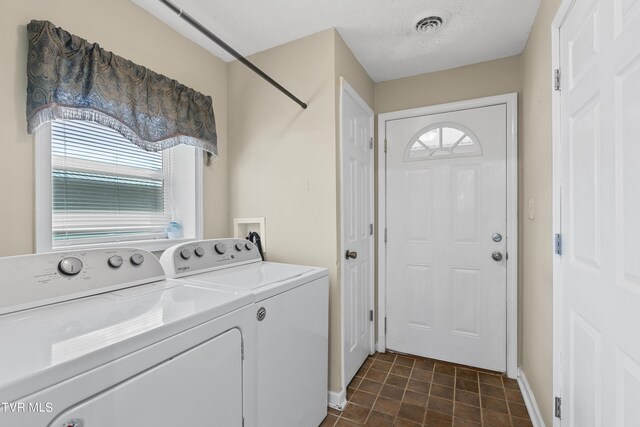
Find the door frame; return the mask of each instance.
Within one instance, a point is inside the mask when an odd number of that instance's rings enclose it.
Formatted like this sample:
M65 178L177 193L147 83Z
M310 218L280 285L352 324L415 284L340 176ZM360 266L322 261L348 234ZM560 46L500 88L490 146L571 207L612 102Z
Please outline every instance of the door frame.
M374 134L374 112L344 77L340 75L339 124L339 195L340 199L339 214L339 243L338 264L340 272L340 283L345 284L344 254L346 250L343 233L345 220L342 209L344 201L343 170L343 148L344 144L342 132L344 95L347 94L368 114L371 139ZM345 330L345 325L344 286L340 285L341 341L341 391L343 395L338 399L346 405L346 390L347 386L345 372L346 348L344 344ZM375 271L374 267L375 261L374 255L375 247L372 235L369 257L370 261L369 308L374 311L374 295ZM375 168L374 157L374 149L370 149L370 163L371 167L369 179L371 193L369 207L371 215L369 223L374 224L375 209L374 200L374 172ZM375 330L373 322L370 322L370 355L375 351Z
M385 238L386 222L386 152L385 147L386 143L386 122L401 119L504 104L507 110L507 148L506 152L507 208L507 261L510 257L513 262L507 262L507 291L506 295L507 313L506 323L507 329L506 357L507 363L507 377L517 378L518 354L518 154L517 150L518 138L518 93L500 95L384 113L378 115L378 212L378 242L377 246L378 252L377 274L378 282L378 326L378 331L377 350L383 353L386 349L386 269L387 255Z
M561 234L561 199L562 173L561 94L561 90L555 90L555 70L561 67L561 46L560 31L573 6L575 0L562 0L551 26L552 52L549 86L552 96L552 237L556 234ZM555 396L562 397L562 329L563 318L562 313L562 256L555 253L555 238L552 238L552 245L550 249L553 254L552 292L553 304L552 350L553 392L551 407L555 405ZM562 423L561 418L553 417L553 427L560 427Z

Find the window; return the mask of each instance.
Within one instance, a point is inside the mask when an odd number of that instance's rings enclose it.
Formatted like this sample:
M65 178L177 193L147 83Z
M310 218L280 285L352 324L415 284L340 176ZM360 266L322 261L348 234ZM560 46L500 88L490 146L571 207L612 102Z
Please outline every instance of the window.
M173 219L182 225L184 238L201 238L199 222L201 167L200 156L193 147L180 145L160 152L147 152L124 138L112 129L92 122L69 120L58 120L42 126L37 130L37 175L37 252L80 246L100 245L135 241L136 246L144 246L152 250L163 249L176 242L168 239L167 226Z
M439 123L425 128L418 132L411 140L405 155L405 161L434 159L450 157L461 157L481 155L482 150L479 142L472 132L460 125L449 123Z

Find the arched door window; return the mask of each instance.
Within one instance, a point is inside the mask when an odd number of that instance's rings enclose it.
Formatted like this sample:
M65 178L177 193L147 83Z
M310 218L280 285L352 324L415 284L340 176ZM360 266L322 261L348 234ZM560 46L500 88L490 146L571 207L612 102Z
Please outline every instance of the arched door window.
M405 152L405 161L422 160L430 160L451 157L462 157L482 155L482 149L480 143L475 135L468 129L462 125L451 123L438 123L421 129L410 141Z

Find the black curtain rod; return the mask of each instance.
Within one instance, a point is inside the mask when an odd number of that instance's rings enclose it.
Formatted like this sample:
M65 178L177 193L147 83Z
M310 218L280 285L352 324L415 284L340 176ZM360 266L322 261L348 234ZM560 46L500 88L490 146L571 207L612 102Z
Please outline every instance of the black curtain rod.
M307 104L302 101L264 72L234 49L185 12L170 1L168 0L158 0L174 12L180 17L203 34L241 62L250 69L272 85L290 98L304 109L307 109Z

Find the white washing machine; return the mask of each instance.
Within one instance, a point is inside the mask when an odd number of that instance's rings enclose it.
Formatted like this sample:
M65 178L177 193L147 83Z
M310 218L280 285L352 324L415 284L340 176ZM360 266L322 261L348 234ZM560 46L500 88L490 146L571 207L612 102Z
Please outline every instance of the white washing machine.
M317 427L325 417L327 412L328 380L328 269L263 261L256 247L246 240L238 239L217 239L180 244L165 251L160 259L168 278L175 278L182 283L209 289L221 289L249 292L255 296L254 320L257 326L256 367L257 391L257 425L263 427Z
M148 251L128 249L91 250L0 258L0 426L102 427L229 426L255 425L255 349L254 298L251 294L232 290L210 289L166 281L158 260Z

